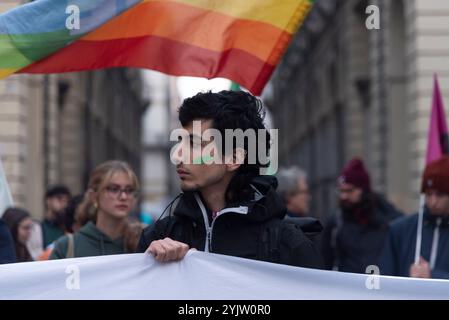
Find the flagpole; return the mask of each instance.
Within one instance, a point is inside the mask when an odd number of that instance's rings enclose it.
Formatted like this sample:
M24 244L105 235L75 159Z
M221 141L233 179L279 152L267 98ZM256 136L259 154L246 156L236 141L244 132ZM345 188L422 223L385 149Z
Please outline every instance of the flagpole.
M421 254L422 234L423 218L425 202L425 196L422 192L420 195L419 213L418 215L417 234L416 243L414 264L418 266L419 262Z

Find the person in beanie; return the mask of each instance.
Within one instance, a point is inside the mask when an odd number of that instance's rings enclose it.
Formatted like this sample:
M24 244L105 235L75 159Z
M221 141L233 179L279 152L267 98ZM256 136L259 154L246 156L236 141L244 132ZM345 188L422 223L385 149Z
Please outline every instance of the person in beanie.
M390 230L381 259L380 270L383 275L423 278L449 279L449 156L444 156L428 165L423 173L421 190L425 195L425 206L423 214L423 223L418 231L418 214L402 218L392 224ZM417 247L420 257L418 263L415 263L415 251Z
M350 161L343 169L338 179L338 187L339 207L336 213L329 218L323 231L322 248L326 268L344 272L365 273L368 266L377 265L388 230L389 222L402 215L399 211L385 199L371 190L370 177L361 159L355 158Z

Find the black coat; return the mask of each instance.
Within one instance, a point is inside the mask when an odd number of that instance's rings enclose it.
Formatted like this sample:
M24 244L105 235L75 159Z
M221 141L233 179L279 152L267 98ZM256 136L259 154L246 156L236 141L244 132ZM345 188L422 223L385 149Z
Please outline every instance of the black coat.
M198 250L244 258L268 261L297 266L312 268L318 268L322 267L321 257L313 244L300 229L288 224L281 224L281 220L285 217L286 211L279 196L275 192L277 182L275 178L259 176L251 182L255 189L250 199L241 203L234 204L222 210L216 219L211 223L210 211L205 208L198 193L186 193L182 194L173 214L144 229L139 244L139 251L144 252L152 241L168 237L187 244L191 247ZM275 261L265 254L264 243L264 231L267 225L278 222L283 226L280 233L278 249L279 259ZM201 210L202 205L205 210Z
M390 222L403 214L392 205L379 195L372 194L373 198L373 209L368 224L362 224L352 218L349 214L345 214L339 209L335 215L330 217L324 229L322 239L322 251L325 263L327 269L332 269L344 272L361 273L366 273L366 267L373 265L378 266L380 257L388 231Z

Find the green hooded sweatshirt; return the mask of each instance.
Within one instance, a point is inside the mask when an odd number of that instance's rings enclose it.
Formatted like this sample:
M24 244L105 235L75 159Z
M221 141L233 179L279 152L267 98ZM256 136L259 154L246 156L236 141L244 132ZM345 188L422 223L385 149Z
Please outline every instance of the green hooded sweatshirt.
M93 222L89 222L80 229L80 230L73 235L74 243L74 257L82 257L93 256L108 255L121 254L125 253L123 238L112 240L98 229ZM63 259L67 257L68 243L68 236L64 236L57 240L49 259Z
M45 219L41 224L42 229L43 243L44 248L45 250L48 246L61 237L64 236L64 230L55 224L55 223Z

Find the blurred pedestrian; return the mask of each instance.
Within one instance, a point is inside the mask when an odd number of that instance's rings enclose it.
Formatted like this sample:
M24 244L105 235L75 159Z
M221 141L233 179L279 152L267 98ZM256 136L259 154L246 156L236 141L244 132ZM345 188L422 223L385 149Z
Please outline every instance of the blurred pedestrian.
M428 278L449 279L449 155L443 157L427 165L423 174L421 190L425 195L425 206L423 214L423 222L418 229L418 214L402 218L392 224L381 260L380 269L381 273L385 275L421 278ZM418 247L419 260L415 262L415 251Z
M0 264L12 263L16 262L16 258L14 242L10 231L8 227L2 219L0 219Z
M49 252L52 248L55 240L65 234L64 218L65 209L70 198L70 192L67 187L60 185L49 187L45 193L44 200L45 209L44 218L41 222L33 219L33 225L32 225L30 238L27 243L27 247L34 260L39 260Z
M2 219L8 227L11 233L14 242L15 252L17 258L17 262L24 262L33 261L33 260L28 250L26 245L31 233L31 229L33 223L29 213L25 210L20 208L8 208L2 217Z
M88 188L83 201L78 209L75 220L83 226L76 232L60 238L56 243L50 259L56 259L117 254L135 252L136 250L138 236L132 236L141 232L135 232L136 226L129 223L129 215L136 205L139 189L138 179L128 164L121 161L109 161L100 165L93 170L90 177Z
M371 190L370 177L362 161L356 158L350 161L343 169L338 180L339 210L330 218L325 226L322 239L323 253L327 269L332 269L344 272L365 273L368 266L378 266L381 252L387 235L390 222L402 215L390 202Z
M79 222L75 218L77 211L85 196L81 194L82 195L77 195L73 197L69 200L68 204L65 210L64 217L65 234L71 234L79 230L81 226ZM48 245L46 249L38 256L37 260L48 260L54 248L55 241L54 243Z
M44 215L44 219L42 223L43 245L44 249L49 245L59 238L65 234L64 214L68 203L71 197L71 193L67 187L63 185L57 185L51 187L46 191L45 196L45 206L46 210Z
M281 168L276 175L278 180L278 192L283 199L288 211L287 214L291 217L304 217L309 215L309 208L311 199L305 171L295 166L287 168Z

